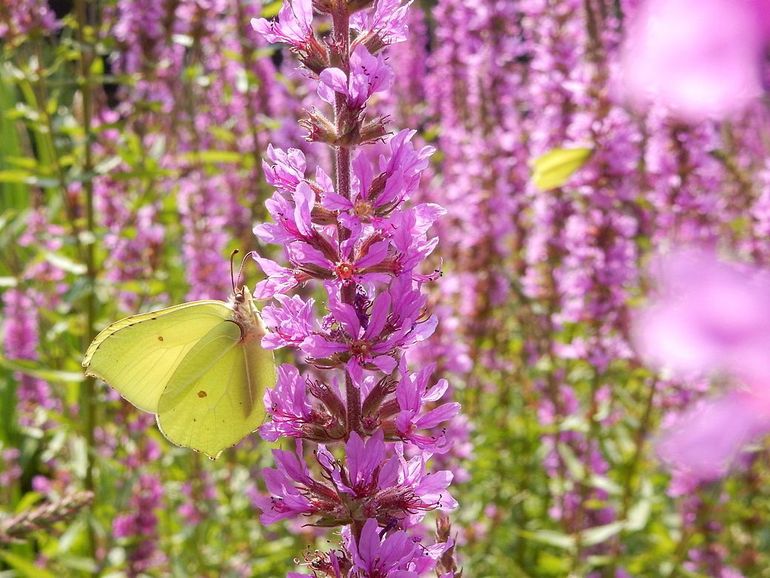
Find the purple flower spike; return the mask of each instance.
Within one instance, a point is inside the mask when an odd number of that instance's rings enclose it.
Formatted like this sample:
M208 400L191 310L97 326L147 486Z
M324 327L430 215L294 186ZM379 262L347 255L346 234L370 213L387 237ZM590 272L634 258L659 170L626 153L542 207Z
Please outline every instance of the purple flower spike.
M276 190L266 204L272 222L255 225L254 234L265 243L279 246L284 259L277 262L260 255L254 257L266 276L253 291L259 299L273 299L261 311L268 330L261 343L269 349L292 348L312 369L304 375L292 364L280 367L277 384L263 396L268 419L259 432L269 442L285 436L296 440L296 452L274 452L276 467L263 470L268 495L252 497L264 523L300 518L309 525L343 528L340 548L307 559L316 577L349 578L417 578L431 572L447 578L446 568L454 568L452 542L447 532L436 545L423 546L415 527L430 511L454 509L458 504L447 490L455 475L449 471L428 471L430 457L449 448L444 427L455 427L459 404L443 400L449 384L441 378L431 387L432 365L409 373L405 352L434 334L438 317L431 312L421 285L439 277L439 271L425 272L425 263L438 244L431 227L445 211L435 204L405 205L418 188L434 148L414 146L415 130L400 130L388 139L385 118L369 116L367 105L373 94L389 89L394 77L380 49L405 39L409 1L379 0L346 16L347 4L316 0L285 0L277 22L256 19L252 25L270 41L285 41L318 82L317 93L331 108L332 117L313 109L301 123L309 132L308 141L334 146L334 168L316 166L314 177L306 177L307 163L301 150L269 147L263 167L266 179ZM334 26L322 47L312 29L312 8L331 16ZM355 149L382 139L387 144L380 158ZM293 291L318 288L321 281L327 297L316 301ZM305 464L307 445L315 445L313 468Z

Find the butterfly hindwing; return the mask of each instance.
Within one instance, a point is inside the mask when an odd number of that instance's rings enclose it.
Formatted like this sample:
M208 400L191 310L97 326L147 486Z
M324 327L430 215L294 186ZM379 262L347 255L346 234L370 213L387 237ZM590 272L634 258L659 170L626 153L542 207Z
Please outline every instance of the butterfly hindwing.
M261 348L258 341L241 341L241 329L234 323L226 323L215 329L192 349L171 379L159 402L158 425L167 438L178 445L195 449L215 459L223 449L234 445L258 428L264 417L262 397L265 388L275 383L275 373L272 353Z

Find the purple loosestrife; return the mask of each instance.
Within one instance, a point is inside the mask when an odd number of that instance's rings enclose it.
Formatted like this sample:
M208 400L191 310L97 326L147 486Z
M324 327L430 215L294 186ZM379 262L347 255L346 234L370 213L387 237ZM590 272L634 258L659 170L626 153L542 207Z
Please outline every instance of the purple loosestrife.
M127 566L126 570L129 577L142 576L152 571L157 572L161 571L167 559L159 547L160 538L158 513L165 505L165 491L161 480L158 476L147 471L148 465L157 461L160 456L160 448L155 441L146 437L145 432L154 422L153 416L143 413L137 413L130 405L123 403L113 419L119 424L121 433L111 440L111 434L104 430L100 436L102 443L102 451L107 450L111 458L119 458L126 471L140 472L130 482L128 503L121 504L119 508L120 513L113 519L112 528L115 536L126 549ZM189 523L189 512L181 507L179 513ZM105 447L114 444L114 448L111 452Z
M14 288L3 293L3 353L8 359L29 360L38 360L39 332L39 311L37 306L43 297L39 292L29 289ZM61 404L52 394L48 383L36 377L16 372L15 377L18 383L16 394L19 401L17 410L19 423L23 426L39 426L47 424L48 418L44 412L59 409Z
M338 578L418 578L433 570L441 572L439 568L441 558L446 549L442 542L426 549L417 544L403 531L390 532L385 538L376 519L368 519L364 524L359 541L352 539L350 532L343 529L343 540L342 549L321 556L310 563L327 576ZM307 575L296 573L289 573L288 578L301 578ZM453 576L452 572L437 574L443 578Z
M157 510L162 506L163 488L160 480L155 476L146 473L140 475L133 489L130 505L130 513L117 516L113 521L113 531L116 537L125 541L128 552L127 557L127 576L132 577L144 576L150 570L154 569L163 564L165 560L164 556L157 547L158 533L158 521Z
M35 33L49 33L55 30L58 25L55 15L45 0L1 0L0 5L0 40L10 43L17 37Z
M423 283L438 278L424 263L439 242L429 231L444 210L434 204L406 204L416 190L433 148L415 146L409 129L387 137L383 118L372 115L368 107L374 94L387 90L394 77L381 49L406 37L406 6L387 0L352 7L344 0L286 0L277 20L253 19L252 26L270 42L286 42L311 76L318 79L318 96L332 108L333 117L313 109L302 123L311 142L325 142L334 149L334 180L321 166L309 177L303 152L269 147L264 164L265 180L277 190L265 204L273 222L256 225L254 232L262 242L282 246L283 264L257 255L256 260L267 276L254 290L257 297L274 300L263 308L263 316L270 331L262 343L268 348L294 348L311 369L303 375L294 365L281 365L277 385L264 396L269 420L260 430L264 439L295 438L295 451L274 450L276 467L263 470L268 493L255 498L265 523L301 517L318 526L343 527L343 549L323 554L309 563L314 576L418 577L433 570L452 542L445 540L429 548L420 544L419 532L412 530L430 510L452 510L458 505L448 491L453 472L429 470L430 456L448 448L440 427L460 411L457 403L437 403L449 386L444 380L433 382L431 366L410 372L406 351L433 334L437 321L428 309ZM313 9L332 20L332 34L323 44L313 32ZM384 151L375 162L360 146L384 139ZM316 288L315 298L288 294L298 287ZM311 444L315 445L312 460L305 457Z
M254 217L263 213L250 206L246 197L262 186L261 159L267 133L282 145L300 131L286 131L287 122L273 133L264 124L264 119L279 119L297 108L283 85L276 81L276 70L270 58L261 53L263 41L255 42L255 32L241 23L259 11L259 4L250 0L179 0L159 2L134 2L122 0L105 8L105 18L113 18L115 35L121 50L115 61L116 72L136 76L136 86L118 91L116 111L101 111L106 122L120 122L120 130L105 130L100 141L105 157L119 147L133 146L133 140L121 141L127 135L141 140L143 170L155 167L172 174L171 178L157 175L146 183L100 176L96 188L99 213L110 232L106 239L111 253L106 265L109 277L117 281L143 279L160 269L158 259L165 256L157 250L164 237L163 217L149 192L173 191L184 232L182 243L189 299L225 297L229 291L229 270L225 259L228 241L234 238L244 245L250 238ZM224 165L206 160L206 151L225 151L238 161ZM116 186L125 189L126 194L112 195ZM195 68L197 81L191 83L189 71ZM176 41L188 37L191 45ZM126 173L137 169L133 166L125 166ZM134 228L137 235L125 235Z
M394 82L388 103L392 118L396 119L401 124L409 126L417 126L424 121L427 96L427 85L428 31L426 14L420 7L407 11L407 19L409 34L405 41L393 47L389 52L389 63L402 72L394 78Z

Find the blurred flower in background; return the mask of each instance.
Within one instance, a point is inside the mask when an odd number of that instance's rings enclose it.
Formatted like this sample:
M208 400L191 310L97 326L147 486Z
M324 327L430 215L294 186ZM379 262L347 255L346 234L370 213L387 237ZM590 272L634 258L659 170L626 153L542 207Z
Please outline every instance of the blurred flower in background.
M693 379L705 375L722 375L729 381L736 381L728 392L697 404L679 417L665 432L658 445L659 454L663 459L701 479L709 479L723 475L745 444L770 430L770 367L767 361L770 348L770 272L742 263L725 262L707 251L687 250L673 253L660 259L655 267L660 296L640 316L636 327L637 345L640 352L651 364L672 371L677 377Z
M624 57L627 88L632 99L643 101L660 100L685 117L724 116L740 110L763 93L763 62L770 37L770 2L766 0L649 0L631 22Z

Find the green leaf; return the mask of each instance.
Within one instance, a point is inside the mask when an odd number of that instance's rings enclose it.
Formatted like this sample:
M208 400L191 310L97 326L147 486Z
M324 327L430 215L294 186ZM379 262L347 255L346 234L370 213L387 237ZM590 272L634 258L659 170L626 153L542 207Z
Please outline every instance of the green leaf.
M560 148L549 151L531 162L532 171L532 180L536 187L543 191L549 190L563 186L575 172L584 166L593 153L593 149L584 147L578 148Z
M0 442L4 445L13 445L12 441L15 437L17 432L16 427L17 422L15 414L18 401L16 397L17 382L11 378L11 374L4 371L0 371Z
M0 357L0 366L4 367L12 371L16 371L28 375L51 382L80 382L84 380L84 375L79 372L74 372L50 369L35 361L18 359L13 360Z
M87 272L87 268L84 264L73 261L72 259L59 253L50 252L46 252L45 256L46 260L56 267L64 271L77 275L83 275Z
M537 570L545 575L552 575L565 576L568 574L570 566L570 559L564 556L558 556L544 550L539 556Z
M22 184L38 186L42 188L50 188L58 186L59 182L55 179L46 177L39 177L21 169L10 169L6 170L0 170L0 183L5 184Z
M594 527L584 531L582 534L582 544L585 546L593 546L601 543L616 535L623 530L625 526L625 522L615 522L608 524Z
M536 531L520 531L519 535L523 538L536 542L554 546L566 550L573 550L576 546L576 541L574 536L550 530L540 530Z
M43 500L44 496L42 494L32 491L25 493L15 506L15 513L18 514L33 507L38 503Z
M586 475L585 465L579 460L570 446L564 443L560 443L557 448L558 452L565 464L570 474L574 479L583 480Z
M12 159L18 158L21 154L21 144L15 123L5 114L16 106L16 97L14 85L9 82L0 73L0 173L12 167ZM26 208L29 202L27 188L24 183L12 182L0 187L0 212L10 207L20 210Z
M208 163L229 163L240 164L244 159L244 155L238 152L225 150L206 150L202 151L194 151L182 155L182 159L187 162Z
M9 565L22 575L31 578L56 578L54 574L45 569L22 557L13 553L0 551L0 557Z
M627 528L631 531L639 531L646 527L649 520L652 508L652 503L654 492L652 483L646 479L641 481L641 487L639 493L642 497L629 509L627 519Z

